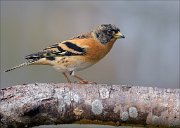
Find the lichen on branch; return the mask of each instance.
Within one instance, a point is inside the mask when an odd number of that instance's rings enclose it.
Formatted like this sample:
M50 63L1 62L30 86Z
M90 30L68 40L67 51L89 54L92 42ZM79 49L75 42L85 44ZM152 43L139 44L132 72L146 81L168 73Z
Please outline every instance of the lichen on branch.
M164 89L148 87L131 86L121 85L111 85L109 86L105 84L89 84L85 85L79 84L65 84L61 83L57 84L36 83L34 84L22 85L18 85L1 89L0 94L0 125L2 128L13 127L29 127L42 125L49 124L71 124L75 123L84 124L103 124L119 126L124 125L134 125L151 126L174 127L180 127L180 89Z

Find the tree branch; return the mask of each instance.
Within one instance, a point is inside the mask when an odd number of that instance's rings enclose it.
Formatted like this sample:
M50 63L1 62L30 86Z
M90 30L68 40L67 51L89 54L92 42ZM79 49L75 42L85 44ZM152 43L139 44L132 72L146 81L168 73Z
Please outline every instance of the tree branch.
M148 87L130 86L111 85L111 86L101 84L95 85L63 84L54 84L37 83L33 84L23 85L18 85L1 89L0 94L0 125L2 128L13 127L29 127L48 124L69 124L73 123L84 124L104 124L120 126L123 125L132 125L151 126L174 127L180 127L180 89L164 89Z

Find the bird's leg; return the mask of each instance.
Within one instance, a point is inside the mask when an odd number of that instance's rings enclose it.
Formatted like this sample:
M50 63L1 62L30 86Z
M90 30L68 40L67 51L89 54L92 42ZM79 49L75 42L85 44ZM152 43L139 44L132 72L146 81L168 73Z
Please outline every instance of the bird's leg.
M78 79L79 80L81 80L77 83L82 84L97 84L94 82L90 82L84 79L77 75L76 76L73 70L71 73L70 71L70 75Z
M67 74L64 72L63 73L63 74L68 82L70 84L67 84L67 88L68 86L71 91L72 87L71 83L72 83L70 79L69 79Z
M70 80L65 72L61 73L63 74L68 82L69 83L71 83L71 80Z

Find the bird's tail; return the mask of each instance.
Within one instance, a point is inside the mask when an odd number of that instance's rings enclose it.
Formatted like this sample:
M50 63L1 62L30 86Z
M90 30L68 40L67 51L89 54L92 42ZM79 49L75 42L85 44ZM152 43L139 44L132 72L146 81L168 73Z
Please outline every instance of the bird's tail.
M19 65L11 68L5 71L6 72L8 72L21 67L30 65L36 62L34 61L28 61L30 62L26 62Z

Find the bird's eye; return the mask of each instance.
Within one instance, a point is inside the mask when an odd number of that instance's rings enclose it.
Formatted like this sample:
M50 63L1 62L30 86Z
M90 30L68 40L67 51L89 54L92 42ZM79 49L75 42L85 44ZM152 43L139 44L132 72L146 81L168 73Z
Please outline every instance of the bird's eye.
M110 28L108 31L109 32L111 32Z
M107 30L107 34L112 35L114 31L110 30Z

